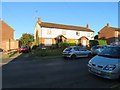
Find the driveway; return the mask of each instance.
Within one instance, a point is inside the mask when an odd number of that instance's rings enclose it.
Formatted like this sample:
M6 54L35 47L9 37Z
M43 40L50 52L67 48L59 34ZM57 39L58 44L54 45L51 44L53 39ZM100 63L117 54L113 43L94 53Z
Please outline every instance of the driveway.
M39 58L32 57L32 58L26 55L27 56L22 57L18 57L8 64L4 65L2 68L2 84L3 88L108 88L113 86L119 83L117 80L109 80L105 79L89 74L88 70L87 69L87 62L88 62L90 58L81 58L74 60L66 60L62 58L60 59L46 60L42 60Z

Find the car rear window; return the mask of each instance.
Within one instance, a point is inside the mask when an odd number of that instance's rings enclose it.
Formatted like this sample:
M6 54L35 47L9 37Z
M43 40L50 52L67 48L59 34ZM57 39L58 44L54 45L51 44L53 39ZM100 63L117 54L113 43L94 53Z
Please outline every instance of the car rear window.
M28 48L28 46L21 46L21 48Z

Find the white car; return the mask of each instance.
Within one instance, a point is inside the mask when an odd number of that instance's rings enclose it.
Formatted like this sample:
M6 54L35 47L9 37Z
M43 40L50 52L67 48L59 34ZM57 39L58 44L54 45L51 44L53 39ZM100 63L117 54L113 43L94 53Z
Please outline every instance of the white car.
M63 56L66 57L73 59L81 57L87 57L92 56L92 52L91 51L79 46L73 46L66 48L63 52Z
M105 49L98 55L92 58L88 63L88 68L89 72L96 75L104 78L113 79L118 79L120 76L120 46L110 46Z

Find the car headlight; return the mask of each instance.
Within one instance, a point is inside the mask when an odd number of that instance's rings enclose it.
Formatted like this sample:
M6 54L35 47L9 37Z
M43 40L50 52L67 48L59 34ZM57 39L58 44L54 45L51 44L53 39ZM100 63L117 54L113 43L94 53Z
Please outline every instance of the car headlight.
M107 65L103 70L107 70L111 71L115 69L116 67L116 65L109 64L111 65Z

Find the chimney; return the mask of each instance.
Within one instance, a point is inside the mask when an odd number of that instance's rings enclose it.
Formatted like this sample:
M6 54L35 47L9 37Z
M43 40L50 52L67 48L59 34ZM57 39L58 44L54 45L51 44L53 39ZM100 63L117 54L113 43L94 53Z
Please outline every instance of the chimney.
M87 23L86 28L89 29L89 25Z
M38 19L37 23L40 24L41 24L41 18L39 16Z
M109 27L109 23L108 22L106 26Z

